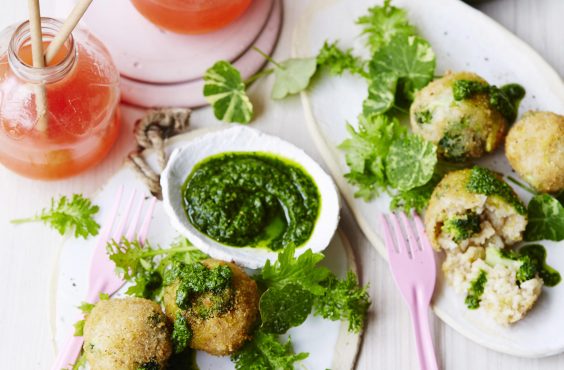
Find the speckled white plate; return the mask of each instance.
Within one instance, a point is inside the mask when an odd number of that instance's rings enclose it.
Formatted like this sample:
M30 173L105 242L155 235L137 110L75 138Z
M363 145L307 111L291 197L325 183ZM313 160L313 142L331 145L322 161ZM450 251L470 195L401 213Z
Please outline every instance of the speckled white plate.
M471 70L483 76L490 82L498 85L511 82L521 83L527 90L527 96L522 102L520 113L532 109L553 111L564 115L564 84L556 72L532 49L486 16L458 0L394 0L394 5L407 9L411 21L431 44L437 56L438 75L448 70ZM368 203L354 197L354 190L342 176L348 171L343 154L336 148L347 136L345 122L355 123L367 91L366 83L358 78L346 75L340 78L321 78L308 92L301 94L309 129L333 176L365 235L382 256L387 256L379 232L378 217L379 212L388 212L389 197L385 196ZM451 327L477 343L498 351L522 357L542 357L564 352L564 282L554 288L546 288L533 311L522 321L510 327L500 327L480 311L470 311L465 308L462 297L444 285L440 273L433 304L435 313ZM342 48L352 47L361 53L364 48L355 21L369 7L382 2L371 0L316 0L311 6L295 30L294 51L295 56L314 56L325 40L339 40ZM548 262L564 274L564 243L543 242L548 252ZM483 160L482 164L506 174L512 172L501 150ZM517 189L518 193L527 201L530 196Z
M67 239L60 248L58 262L54 267L51 292L51 322L53 343L57 351L73 331L73 324L80 318L80 312L77 307L83 300L86 295L90 258L96 243L96 237L85 240ZM350 334L347 330L348 323L334 322L311 316L302 325L289 331L296 352L307 352L311 355L301 363L305 368L313 370L330 368L334 370L349 370L353 368L360 343L360 335ZM97 219L101 224L114 201L116 192L120 186L125 185L125 194L135 190L149 195L142 181L129 166L123 166L93 198L93 202L101 207ZM328 248L323 253L327 256L323 263L341 277L350 269L356 272L356 264L351 248L343 234L337 231ZM168 246L178 234L172 226L162 206L162 202L157 202L147 239L154 245ZM226 357L215 357L198 351L197 362L200 370L219 370L234 369L232 362ZM201 128L176 137L168 142L167 149L168 153L203 135L212 132ZM156 167L156 156L148 151L147 156L149 163ZM125 288L116 293L122 296Z

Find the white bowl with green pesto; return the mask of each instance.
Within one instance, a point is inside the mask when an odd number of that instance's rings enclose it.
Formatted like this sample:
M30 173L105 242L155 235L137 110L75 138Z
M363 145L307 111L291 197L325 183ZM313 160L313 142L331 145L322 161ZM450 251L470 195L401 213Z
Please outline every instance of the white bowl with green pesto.
M214 258L232 261L248 268L260 268L269 260L276 261L277 253L288 245L295 245L298 255L309 249L318 253L327 247L338 225L340 205L337 190L330 176L302 150L287 142L248 127L237 126L231 128L209 133L174 151L161 177L164 206L173 226L197 247Z

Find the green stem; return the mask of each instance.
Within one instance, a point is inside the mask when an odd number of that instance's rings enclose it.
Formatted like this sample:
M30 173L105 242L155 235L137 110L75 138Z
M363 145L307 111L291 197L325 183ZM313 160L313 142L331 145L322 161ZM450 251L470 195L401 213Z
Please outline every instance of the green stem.
M268 55L261 50L255 46L251 47L267 60L273 64L277 67L284 70L285 68L280 64L274 60Z
M254 81L258 79L266 76L271 74L274 70L274 69L270 68L272 69L266 69L261 71L250 77L246 80L244 82L245 86L247 86L254 82Z
M525 190L533 195L537 195L539 193L527 185L526 185L521 182L510 176L507 176L508 180L512 182L524 190Z
M20 224L32 222L39 222L40 220L39 218L35 217L30 217L32 218L27 218L15 219L11 220L10 223L15 224Z

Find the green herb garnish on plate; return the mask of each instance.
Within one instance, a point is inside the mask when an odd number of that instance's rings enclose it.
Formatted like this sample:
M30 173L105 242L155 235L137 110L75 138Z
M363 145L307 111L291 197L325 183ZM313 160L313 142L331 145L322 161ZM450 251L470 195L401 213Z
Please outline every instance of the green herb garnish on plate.
M14 224L20 224L32 222L41 222L49 226L57 231L62 235L71 234L76 238L80 237L85 239L98 234L100 226L94 219L99 210L98 206L92 204L91 200L80 194L74 194L70 199L65 196L60 197L58 200L52 199L50 208L45 208L38 214L30 218L16 219L10 221Z

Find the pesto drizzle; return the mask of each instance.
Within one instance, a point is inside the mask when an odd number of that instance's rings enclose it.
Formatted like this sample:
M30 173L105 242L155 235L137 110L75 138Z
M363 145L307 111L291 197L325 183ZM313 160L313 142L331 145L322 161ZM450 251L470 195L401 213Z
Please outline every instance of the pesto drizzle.
M478 94L487 94L490 106L499 112L509 123L513 123L517 117L519 104L524 97L526 93L525 89L519 84L508 84L501 87L471 80L456 80L453 86L453 98L458 101L471 98Z
M184 206L190 222L200 231L218 242L237 247L261 247L273 250L279 250L290 244L300 246L309 239L318 216L320 205L320 196L317 186L308 174L296 163L265 153L243 153L231 152L210 157L199 163L188 177L183 188Z
M522 215L527 215L527 209L508 184L498 178L491 170L481 167L476 166L472 168L470 177L466 185L467 190L471 192L488 196L499 196L513 206L518 213Z

